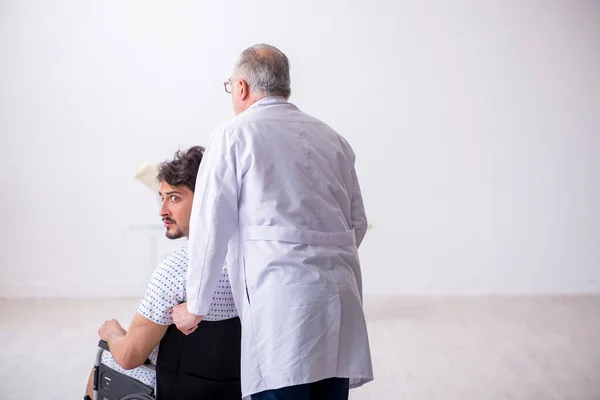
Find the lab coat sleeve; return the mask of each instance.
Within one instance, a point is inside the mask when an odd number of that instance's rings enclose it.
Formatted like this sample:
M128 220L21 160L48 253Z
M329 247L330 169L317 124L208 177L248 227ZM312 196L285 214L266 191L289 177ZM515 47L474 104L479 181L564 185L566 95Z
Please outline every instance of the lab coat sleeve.
M238 225L238 190L236 176L236 153L237 145L234 134L218 128L212 135L200 165L197 178L190 220L188 249L189 255L189 263L186 284L188 310L195 315L206 315L209 310L226 259L228 244Z
M368 226L362 195L355 167L355 161L356 157L352 148L343 136L338 136L343 152L345 153L348 165L351 171L350 178L350 182L348 182L350 201L350 212L351 226L355 231L356 246L359 247L366 233Z
M355 231L355 234L357 247L359 247L366 233L368 226L363 200L360 187L355 169L353 167L352 171L353 189L351 193L351 214L352 226Z
M355 169L352 169L353 189L351 203L351 216L353 229L355 230L355 235L357 248L359 247L366 233L368 225L360 187ZM362 272L359 262L352 267L356 281L361 301L363 300L362 279Z

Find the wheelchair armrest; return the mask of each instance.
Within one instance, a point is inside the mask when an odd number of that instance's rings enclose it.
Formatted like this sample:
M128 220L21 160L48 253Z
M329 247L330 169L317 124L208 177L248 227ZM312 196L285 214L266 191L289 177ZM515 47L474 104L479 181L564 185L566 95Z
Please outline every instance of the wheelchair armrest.
M110 350L107 342L103 340L100 340L97 346L104 350L110 352ZM143 365L152 365L150 359L147 359L144 363Z
M108 343L106 341L102 340L100 340L98 344L99 347L107 351L111 351L109 349Z

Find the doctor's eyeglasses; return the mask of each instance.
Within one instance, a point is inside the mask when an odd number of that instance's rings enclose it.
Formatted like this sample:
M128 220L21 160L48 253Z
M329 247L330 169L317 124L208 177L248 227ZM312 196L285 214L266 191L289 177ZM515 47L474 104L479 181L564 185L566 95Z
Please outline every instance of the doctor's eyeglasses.
M230 81L225 81L224 84L225 91L228 93L231 93L232 91L232 82Z

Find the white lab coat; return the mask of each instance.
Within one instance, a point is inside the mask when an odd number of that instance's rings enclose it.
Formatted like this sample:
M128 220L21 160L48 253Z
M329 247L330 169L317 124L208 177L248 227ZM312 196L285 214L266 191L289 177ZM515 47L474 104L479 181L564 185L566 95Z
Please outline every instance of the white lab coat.
M357 249L367 230L367 223L360 189L354 167L354 154L349 144L326 124L303 113L283 98L271 97L261 100L213 132L198 174L190 224L189 248L190 262L187 275L187 298L189 311L197 315L207 314L226 258L234 297L242 323L241 381L243 397L266 390L313 382L332 377L348 377L352 389L372 380L373 374L367 331L363 310L361 273Z

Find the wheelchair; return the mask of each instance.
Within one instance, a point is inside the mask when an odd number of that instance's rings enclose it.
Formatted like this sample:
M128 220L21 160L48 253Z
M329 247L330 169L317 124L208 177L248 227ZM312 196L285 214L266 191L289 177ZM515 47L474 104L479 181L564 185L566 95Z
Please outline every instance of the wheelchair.
M93 390L94 395L93 400L155 400L156 387L152 387L136 379L116 371L101 363L103 352L109 350L108 344L104 341L100 339L94 365ZM145 364L141 366L154 374L156 373L154 366L147 360Z

